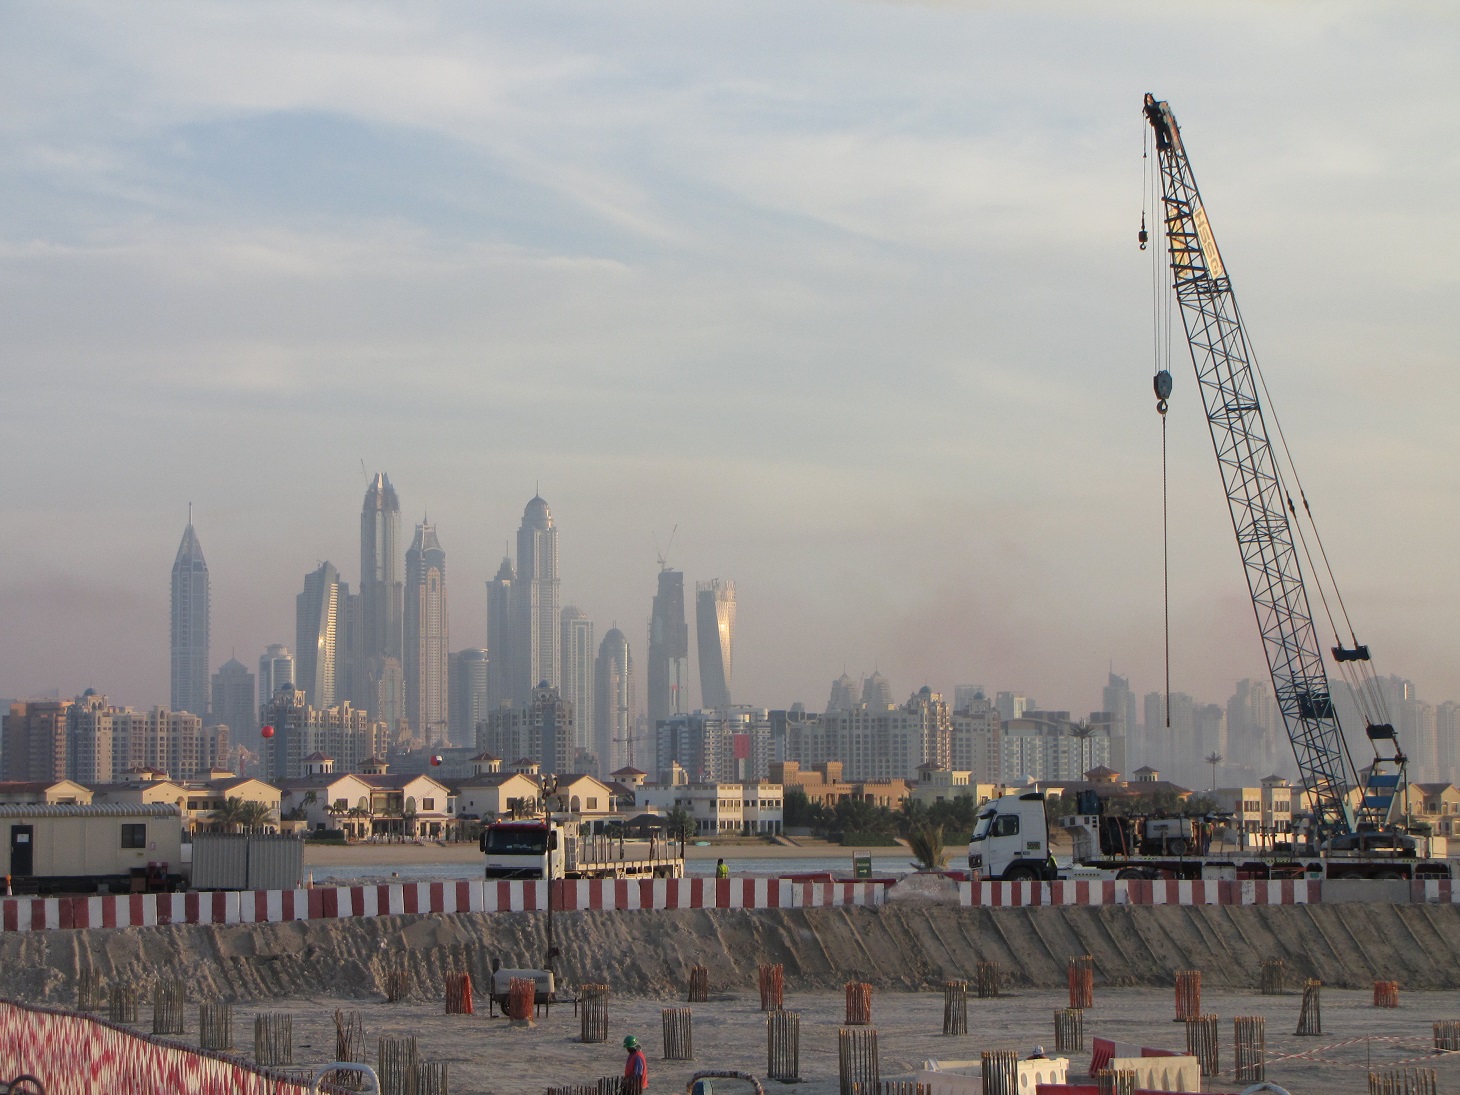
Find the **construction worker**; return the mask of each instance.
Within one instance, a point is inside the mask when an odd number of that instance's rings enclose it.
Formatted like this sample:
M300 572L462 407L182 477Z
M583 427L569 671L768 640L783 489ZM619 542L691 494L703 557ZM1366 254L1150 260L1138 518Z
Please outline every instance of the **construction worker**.
M717 879L728 879L729 875L729 868L724 859L721 858L717 860L715 875Z
M647 1061L636 1036L630 1035L624 1038L623 1045L628 1054L624 1070L621 1091L625 1095L637 1095L646 1089L648 1076Z

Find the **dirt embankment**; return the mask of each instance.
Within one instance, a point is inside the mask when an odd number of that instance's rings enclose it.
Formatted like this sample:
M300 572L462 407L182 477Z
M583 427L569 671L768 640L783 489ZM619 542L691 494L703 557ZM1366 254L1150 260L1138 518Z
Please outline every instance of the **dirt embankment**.
M997 961L1012 987L1056 987L1065 983L1068 956L1089 953L1096 959L1097 984L1170 985L1176 970L1197 969L1211 988L1252 988L1265 957L1285 958L1293 978L1316 977L1334 986L1366 987L1375 979L1397 979L1406 990L1460 988L1460 910L1452 906L1346 904L1278 907L1203 906L971 909L904 903L878 908L745 911L720 910L558 913L554 922L560 973L568 983L603 982L626 994L667 995L681 990L688 965L706 964L715 987L752 986L758 963L782 962L789 989L838 989L848 980L865 980L884 990L924 988L951 977L970 977L978 960ZM0 937L0 996L70 1005L79 971L90 970L108 982L122 977L144 984L160 974L184 977L194 999L266 1000L324 992L343 996L378 997L388 969L406 968L422 994L440 995L446 973L465 969L483 979L494 958L506 967L539 965L546 947L547 918L526 913L401 916L281 924L11 933Z

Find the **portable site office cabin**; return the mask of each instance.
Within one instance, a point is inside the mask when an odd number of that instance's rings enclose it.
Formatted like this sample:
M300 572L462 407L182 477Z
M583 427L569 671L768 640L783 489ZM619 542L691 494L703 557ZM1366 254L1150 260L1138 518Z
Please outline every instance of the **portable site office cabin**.
M98 805L50 805L0 806L0 851L13 892L87 893L138 888L172 888L181 882L182 818L177 806L169 804L106 804Z

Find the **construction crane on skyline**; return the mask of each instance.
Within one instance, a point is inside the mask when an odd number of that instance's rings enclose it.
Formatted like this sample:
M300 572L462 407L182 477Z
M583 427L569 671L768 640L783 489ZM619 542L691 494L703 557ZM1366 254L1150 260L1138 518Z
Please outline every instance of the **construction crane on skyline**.
M1367 646L1357 641L1276 415L1264 412L1258 393L1268 396L1170 105L1148 94L1142 107L1155 141L1161 216L1169 250L1171 282L1159 290L1174 293L1184 327L1275 692L1302 780L1312 796L1315 825L1321 837L1379 828L1388 823L1396 797L1407 788L1407 762L1386 712ZM1308 560L1313 585L1334 635L1333 660L1353 691L1375 754L1365 772L1355 765L1337 716L1299 559ZM1172 388L1162 351L1158 305L1155 390L1158 411L1164 417ZM1350 785L1361 789L1357 812L1347 798ZM1268 417L1277 432L1278 451L1269 438ZM1147 246L1144 215L1139 244Z

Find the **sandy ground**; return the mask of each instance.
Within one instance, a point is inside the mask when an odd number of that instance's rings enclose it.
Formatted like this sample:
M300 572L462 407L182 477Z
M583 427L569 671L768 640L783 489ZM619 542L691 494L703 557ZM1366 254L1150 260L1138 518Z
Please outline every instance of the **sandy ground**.
M416 1036L422 1059L449 1062L452 1095L540 1095L547 1085L587 1083L622 1070L622 1036L633 1032L643 1041L651 1072L651 1092L682 1092L695 1068L731 1068L766 1076L765 1021L754 985L715 986L712 973L712 1000L693 1007L695 1062L662 1062L661 1008L685 1006L680 998L612 997L608 1043L583 1045L572 1005L555 1007L531 1029L514 1028L501 1018L488 1018L485 1000L475 1016L446 1016L440 1003L385 1004L318 996L274 1002L267 1010L293 1015L296 1067L331 1061L334 1043L333 1010L360 1011L372 1059L380 1037ZM1232 1015L1267 1017L1268 1079L1294 1092L1362 1092L1370 1065L1377 1070L1419 1056L1409 1067L1436 1067L1439 1091L1453 1090L1460 1081L1460 1054L1430 1055L1432 1020L1460 1016L1460 992L1405 993L1397 1010L1373 1009L1369 991L1324 989L1322 1037L1294 1037L1300 996L1264 997L1254 993L1206 992L1203 1010L1222 1017L1221 1067L1232 1069ZM1037 1043L1053 1054L1052 1012L1068 1003L1066 992L1022 991L993 1000L969 999L969 1035L942 1037L942 992L873 994L873 1027L878 1031L881 1078L907 1077L927 1059L977 1061L981 1049L1016 1049L1025 1055ZM1184 1026L1174 1023L1171 990L1096 988L1095 1005L1085 1016L1086 1046L1093 1034L1170 1049L1184 1049ZM837 1030L845 1016L842 993L788 993L785 1007L801 1016L800 1093L830 1095L837 1091ZM250 1057L253 1007L235 1007L236 1038L245 1057ZM1244 1087L1227 1074L1205 1083L1207 1091L1237 1091ZM1072 1054L1072 1074L1086 1072L1089 1052ZM746 1085L721 1081L724 1090L747 1091ZM140 1026L151 1029L144 1007ZM784 1086L770 1081L771 1093Z
M326 867L416 865L439 863L457 864L479 862L483 856L476 845L469 843L432 844L362 844L339 846L306 843L304 850L304 865L307 870ZM849 870L852 853L906 860L909 854L905 846L856 849L826 842L806 840L798 848L759 842L752 843L714 844L708 847L686 846L686 860L712 860L722 857L733 864L736 859L784 859L790 861L807 858L846 857ZM955 865L967 857L967 845L949 847L949 863Z

